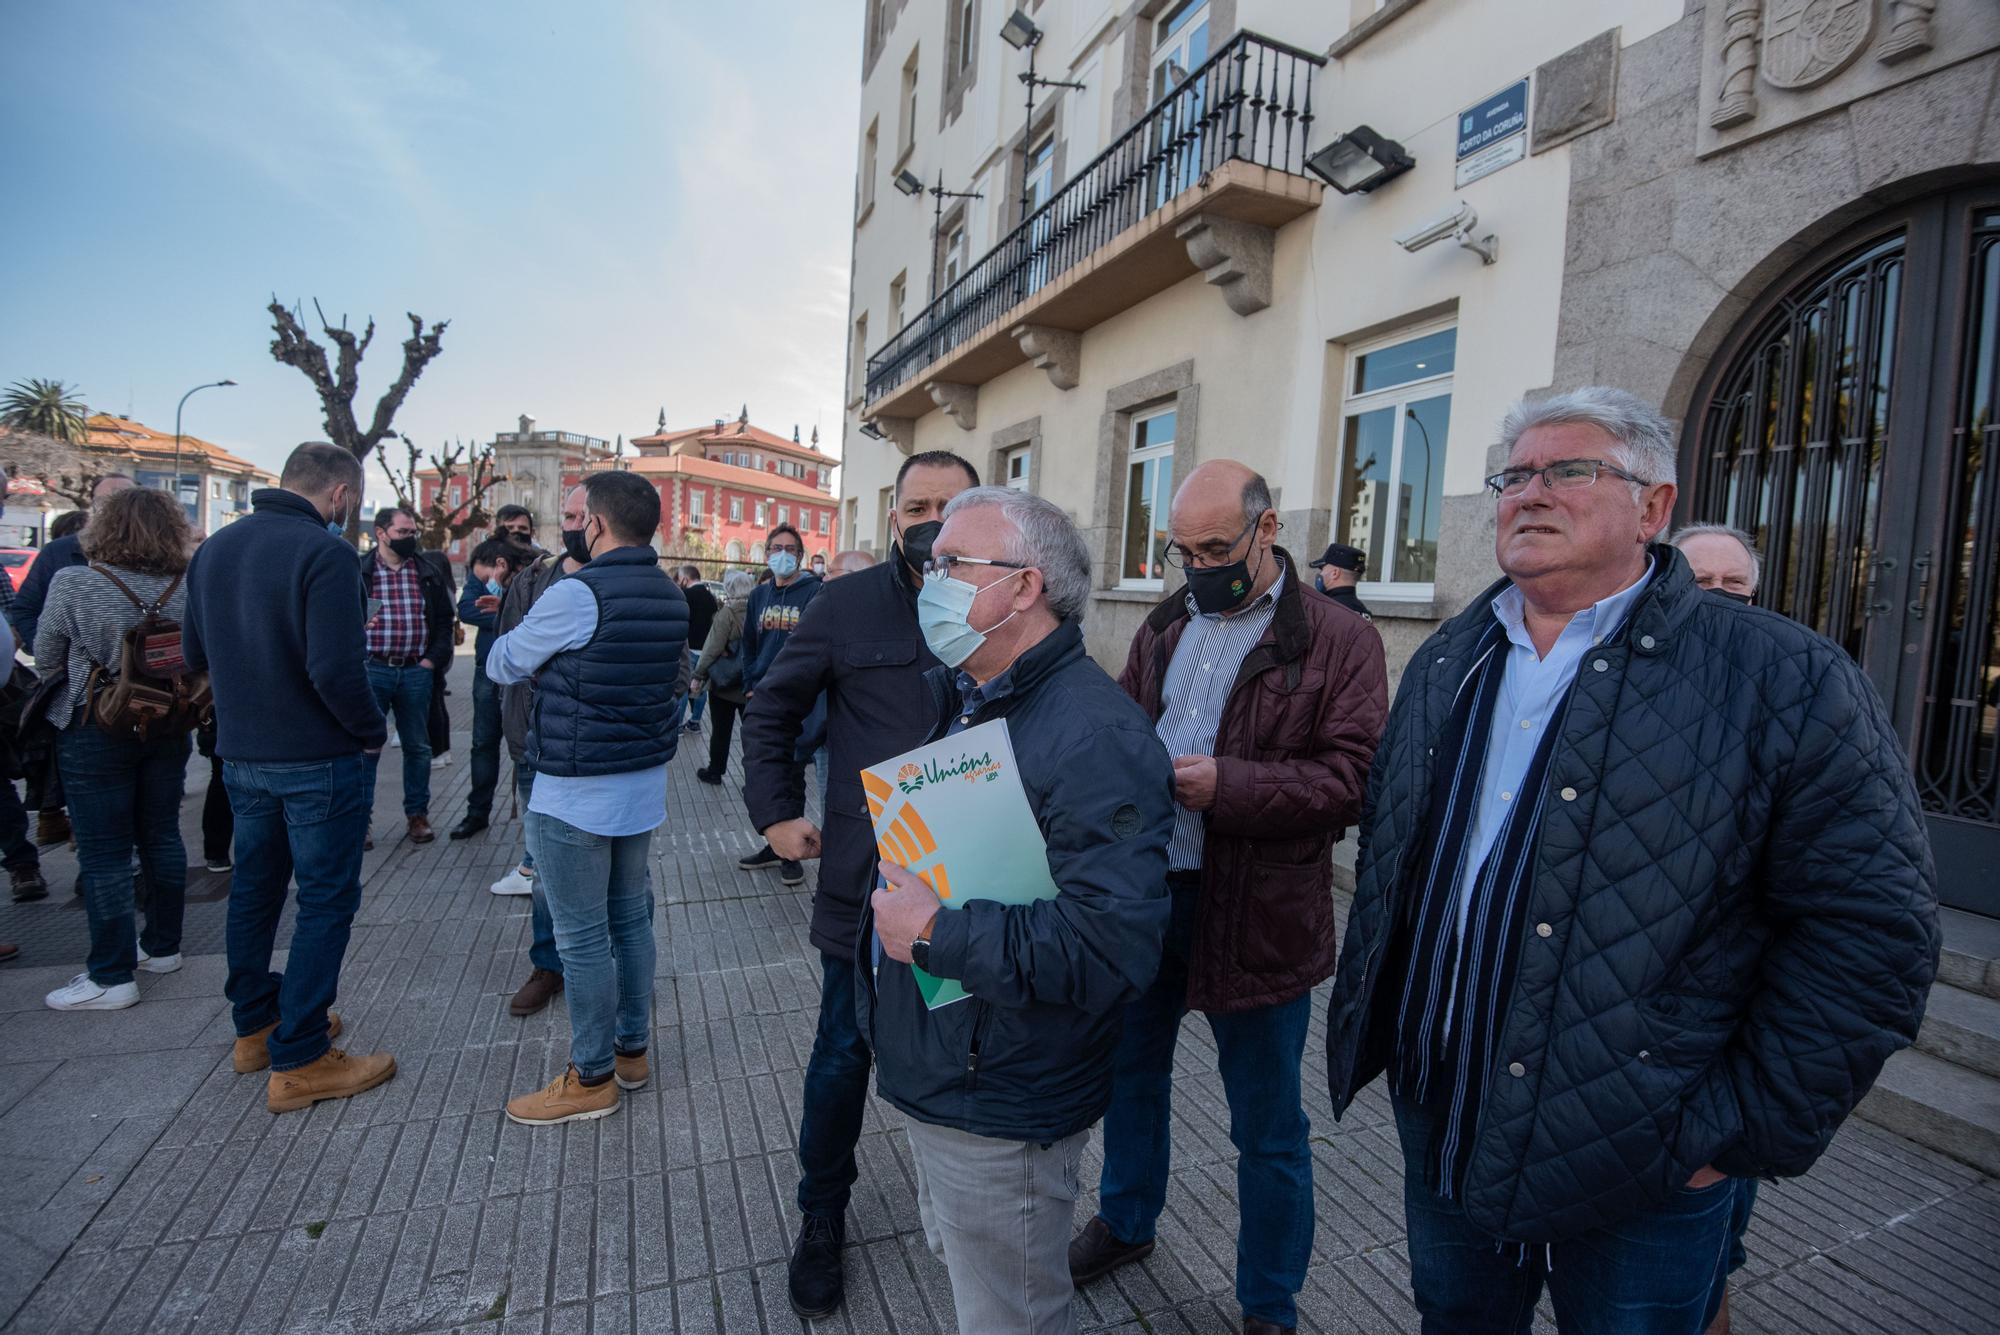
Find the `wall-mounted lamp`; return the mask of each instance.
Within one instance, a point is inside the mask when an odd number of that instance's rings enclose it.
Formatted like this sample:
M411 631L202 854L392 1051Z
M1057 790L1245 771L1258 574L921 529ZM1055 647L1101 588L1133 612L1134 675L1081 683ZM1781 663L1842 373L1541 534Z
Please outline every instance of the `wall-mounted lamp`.
M1043 34L1023 10L1017 8L1006 21L998 35L1011 47L1018 50L1031 47L1040 41Z
M913 197L923 192L925 188L924 181L906 168L897 173L893 182L896 189L906 196Z
M1366 125L1361 125L1337 137L1306 161L1307 167L1343 194L1368 193L1412 168L1415 160L1399 142L1385 138Z
M865 419L859 425L859 429L863 435L875 440L883 440L887 438L877 425L874 419Z

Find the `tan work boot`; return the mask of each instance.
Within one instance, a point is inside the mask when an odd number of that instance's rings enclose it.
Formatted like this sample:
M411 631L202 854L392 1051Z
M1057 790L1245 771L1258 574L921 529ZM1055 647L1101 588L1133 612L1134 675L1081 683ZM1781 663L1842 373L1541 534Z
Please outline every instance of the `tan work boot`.
M271 1034L276 1026L275 1022L251 1034L235 1039L232 1056L233 1068L238 1073L252 1073L265 1070L270 1066L268 1043ZM342 1023L337 1013L328 1011L328 1036L331 1041L342 1033Z
M631 1055L614 1052L614 1077L616 1085L625 1090L639 1090L648 1083L650 1071L647 1053L643 1052Z
M515 1122L528 1126L550 1125L573 1120L587 1120L601 1118L617 1111L621 1099L616 1080L606 1080L595 1086L583 1085L573 1065L543 1089L513 1099L506 1106L506 1115Z
M340 1048L331 1048L313 1063L287 1071L270 1073L266 1106L273 1114L303 1109L322 1099L351 1097L385 1082L395 1074L395 1060L387 1053L376 1053L352 1058Z

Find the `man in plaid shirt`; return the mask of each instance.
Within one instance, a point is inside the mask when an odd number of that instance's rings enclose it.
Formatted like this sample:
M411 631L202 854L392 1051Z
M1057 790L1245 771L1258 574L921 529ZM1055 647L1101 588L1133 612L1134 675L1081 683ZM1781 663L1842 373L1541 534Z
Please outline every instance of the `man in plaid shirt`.
M422 559L415 516L401 507L386 507L374 516L374 548L360 557L365 596L380 603L366 627L367 675L377 703L386 716L393 711L403 756L404 810L412 843L427 844L436 837L428 818L431 750L427 725L436 665L448 662L452 649L453 608L450 591L432 564ZM368 760L371 802L380 754Z

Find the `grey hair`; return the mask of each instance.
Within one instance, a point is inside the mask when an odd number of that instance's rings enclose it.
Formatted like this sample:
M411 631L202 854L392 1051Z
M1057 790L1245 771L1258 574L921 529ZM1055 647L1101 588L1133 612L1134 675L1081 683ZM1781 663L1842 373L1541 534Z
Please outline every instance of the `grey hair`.
M1241 495L1245 524L1255 523L1262 514L1275 508L1273 498L1267 482L1261 474L1253 473L1249 481L1244 484Z
M1741 546L1748 556L1751 568L1751 582L1753 589L1761 587L1762 557L1749 534L1733 526L1716 523L1695 523L1684 526L1672 534L1669 544L1680 549L1688 538L1705 535L1717 535L1731 538Z
M1537 427L1574 424L1595 426L1612 436L1617 443L1620 464L1648 485L1674 482L1677 478L1677 453L1673 428L1656 408L1625 390L1603 386L1589 386L1539 400L1517 402L1507 413L1501 428L1500 446L1509 459L1523 434Z
M722 581L725 599L747 598L757 585L757 577L746 571L736 570L725 574Z
M1052 502L1026 492L1000 486L978 486L959 493L943 511L946 519L964 511L989 507L998 508L1014 530L1005 543L1004 558L1038 570L1042 575L1046 600L1058 619L1081 619L1091 588L1091 561L1087 545L1067 514Z

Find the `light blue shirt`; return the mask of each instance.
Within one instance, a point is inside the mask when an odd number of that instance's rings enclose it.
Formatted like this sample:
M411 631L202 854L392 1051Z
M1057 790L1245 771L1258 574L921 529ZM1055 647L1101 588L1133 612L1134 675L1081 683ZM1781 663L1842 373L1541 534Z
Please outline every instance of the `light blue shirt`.
M564 776L537 773L529 807L532 812L560 820L587 832L611 838L651 831L663 822L668 768L663 764L645 769L608 775ZM547 587L518 626L491 642L485 672L494 683L506 685L528 680L558 654L584 647L596 633L598 615L597 598L581 580L561 579Z
M1478 802L1456 888L1459 934L1464 933L1474 883L1516 802L1535 798L1518 790L1544 734L1589 649L1614 635L1647 583L1645 572L1632 585L1573 615L1546 656L1539 655L1525 626L1524 596L1512 584L1492 601L1492 612L1506 629L1506 658L1489 733Z

